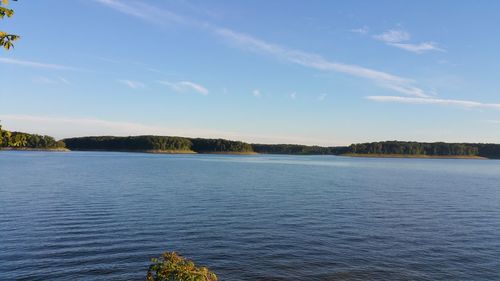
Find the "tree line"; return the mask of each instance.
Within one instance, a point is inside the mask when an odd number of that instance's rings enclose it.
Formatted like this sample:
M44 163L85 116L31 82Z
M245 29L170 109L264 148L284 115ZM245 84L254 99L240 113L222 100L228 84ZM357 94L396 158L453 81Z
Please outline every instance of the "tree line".
M133 151L155 151L213 153L252 153L275 154L310 155L342 155L346 154L359 155L397 155L420 156L476 156L488 158L500 159L500 144L462 143L451 143L437 142L433 143L419 142L389 141L353 144L349 146L333 146L329 147L292 144L252 144L240 141L234 141L223 139L190 138L170 136L157 136L151 135L120 137L112 136L98 136L69 138L57 141L53 137L3 130L0 124L0 147L47 149L62 148L66 147L71 150Z
M448 156L452 155L459 156L476 156L480 153L477 145L460 143L445 143L441 142L435 143L405 142L397 141L388 141L384 142L378 142L357 144L353 144L349 147L350 153L367 154L392 154L415 155L444 156Z
M158 136L132 136L126 137L104 136L97 136L93 137L80 137L63 139L64 142L69 150L98 150L121 151L144 151L153 150L190 151L192 145L189 139L180 137Z
M248 143L243 142L239 141L233 141L222 139L213 139L195 138L190 140L192 143L192 150L196 152L203 153L231 152L246 153L250 153L254 152L252 146Z
M348 147L329 147L311 146L291 144L250 144L245 142L222 139L188 138L180 137L160 136L146 135L144 136L132 136L126 137L104 136L86 137L68 138L63 140L67 148L74 150L100 150L123 151L190 151L200 153L222 153L226 152L235 153L253 153L280 154L328 155L339 155L347 152Z
M0 147L17 148L49 149L63 148L65 147L64 142L60 141L56 141L53 137L45 135L30 134L21 132L14 132L3 130L0 124Z
M143 136L123 137L103 136L101 137L84 137L64 139L67 148L74 150L99 150L132 151L162 150L167 151L190 151L200 153L248 153L277 154L308 155L341 155L345 154L372 155L449 156L477 156L489 158L500 158L500 145L494 144L450 143L438 142L434 143L390 141L353 144L349 146L335 146L329 147L288 144L251 144L244 142L219 139L190 138L162 136Z
M258 153L269 154L287 154L310 155L338 155L348 153L348 147L343 146L335 147L330 147L312 146L292 144L252 144L253 150Z
M389 141L384 142L377 142L356 144L352 144L349 148L347 153L358 154L385 154L406 155L443 156L475 156L499 159L500 157L500 144L464 143L451 143L437 142L433 143L417 142Z
M250 144L238 141L233 141L222 139L213 139L191 138L163 136L144 135L144 136L117 137L111 136L83 137L63 139L67 147L72 150L100 150L123 151L189 151L201 153L212 153L223 152L244 153L253 152L252 148Z

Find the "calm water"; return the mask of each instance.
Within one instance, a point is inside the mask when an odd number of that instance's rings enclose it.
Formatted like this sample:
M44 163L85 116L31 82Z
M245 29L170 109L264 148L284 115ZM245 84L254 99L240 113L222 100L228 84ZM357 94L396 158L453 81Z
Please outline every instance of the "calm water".
M326 156L228 156L206 155L165 155L81 152L61 153L27 152L0 152L0 280L143 280L149 259L167 250L175 250L201 264L208 266L224 280L500 280L500 161L407 159L369 159Z

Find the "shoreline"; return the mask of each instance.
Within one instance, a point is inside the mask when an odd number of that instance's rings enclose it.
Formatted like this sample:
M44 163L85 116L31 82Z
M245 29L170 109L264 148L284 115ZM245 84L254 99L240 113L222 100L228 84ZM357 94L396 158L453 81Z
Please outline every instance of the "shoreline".
M1 146L0 151L37 151L56 152L68 152L72 150L70 150L66 148L38 148L14 147L2 147Z
M227 155L284 155L305 156L318 155L346 157L369 158L391 158L424 159L462 159L485 160L489 160L493 158L477 156L444 155L442 156L430 155L420 155L398 154L367 154L347 153L338 155L330 154L283 154L269 153L247 152L197 152L190 150L117 150L95 149L84 150L80 149L71 150L66 148L25 148L1 147L0 151L29 151L52 152L69 152L73 151L78 152L117 152L136 153L159 154L204 154Z
M435 155L421 155L399 154L363 154L351 153L348 153L339 155L340 156L346 157L375 158L406 158L429 159L469 159L484 160L488 160L489 158L478 156L469 156L451 155L447 156L445 155L441 156Z
M230 152L197 152L197 154L211 154L228 155L256 155L261 153L253 152L232 152L228 151Z
M83 152L118 152L135 153L139 153L158 154L197 154L196 152L189 150L117 150L97 149L73 149L75 150L70 150L68 151Z
M81 149L77 149L73 150L67 150L70 151L86 152L84 151L93 152L118 152L137 153L160 154L216 154L239 155L252 155L257 154L259 153L253 152L230 152L232 151L224 152L198 152L190 150L117 150L95 149L91 149L87 150Z

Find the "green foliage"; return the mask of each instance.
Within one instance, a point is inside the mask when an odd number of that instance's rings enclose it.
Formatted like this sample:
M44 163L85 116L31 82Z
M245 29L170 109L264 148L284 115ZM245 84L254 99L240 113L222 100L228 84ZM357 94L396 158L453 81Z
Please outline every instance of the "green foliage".
M494 144L455 143L445 143L441 142L431 143L393 141L386 141L384 142L375 142L369 143L353 144L347 147L328 147L282 144L271 145L267 144L252 144L253 150L258 153L277 154L329 155L358 154L389 155L387 154L399 155L420 156L418 155L429 156L477 156L489 158L500 158L500 145Z
M228 152L246 153L253 152L252 146L247 143L239 141L233 141L222 139L208 139L196 138L191 140L193 144L192 149L197 152L207 153Z
M0 147L7 146L8 146L9 142L10 142L11 134L9 131L2 130L1 125L0 127Z
M368 154L387 154L410 155L444 156L479 156L479 151L478 144L452 143L445 143L441 142L433 143L408 142L394 141L386 141L384 142L376 142L370 143L354 144L349 147L349 153Z
M0 19L2 19L6 16L8 17L12 17L14 13L15 12L11 9L10 9L3 7L0 6ZM0 5L2 5L1 3Z
M141 151L156 150L179 151L192 151L200 153L249 153L254 152L268 154L315 155L369 154L391 154L416 156L420 155L429 156L479 156L489 158L500 158L500 145L490 144L446 143L441 142L431 143L391 141L355 144L349 146L329 147L313 146L290 144L249 144L244 142L221 139L184 138L180 137L154 136L117 137L109 136L102 136L100 137L86 137L65 139L66 146L73 150L97 150L120 151Z
M206 267L197 267L193 262L182 257L173 252L165 252L158 258L151 259L151 265L149 266L146 278L147 281L217 281L216 275L208 270Z
M14 47L14 46L13 42L19 39L19 36L11 34L8 34L5 32L0 31L0 46L4 47L4 49L8 50Z
M500 145L496 144L477 144L478 152L478 156L484 157L492 159L500 159Z
M337 155L342 154L347 152L348 148L346 147L330 147L312 146L292 144L252 144L253 150L258 153L275 154L289 154L296 155L294 154L307 155Z
M496 144L461 143L446 143L440 142L430 143L391 141L353 144L349 146L329 147L313 146L290 144L250 144L243 142L220 139L187 138L181 137L159 136L150 135L122 137L104 136L69 138L57 142L52 137L16 132L3 131L0 125L0 147L56 148L66 147L72 150L133 151L169 151L173 152L192 151L200 153L249 153L254 152L268 154L315 155L369 154L380 155L438 156L476 156L500 159L500 145Z
M241 153L253 151L251 145L247 143L236 141L232 141L220 139L192 139L179 137L157 136L146 135L146 136L117 137L109 136L70 138L64 140L68 149L79 150L98 150L121 151L152 151L156 150L165 151L193 151L202 153L221 152L236 152Z
M0 46L4 47L7 51L8 50L14 47L13 41L14 42L20 38L18 35L10 34L6 32L2 31L0 31ZM2 19L6 17L12 17L14 13L14 11L5 7L8 3L8 0L1 0L0 5L0 19Z
M25 148L46 149L65 148L64 142L60 141L56 141L53 137L19 132L13 132L2 130L2 127L0 125L0 147L19 148Z
M192 144L190 140L186 138L162 136L148 136L115 137L111 136L84 137L76 138L69 138L63 140L69 149L78 150L98 150L121 151L134 151L157 150L168 150L187 151L191 149Z

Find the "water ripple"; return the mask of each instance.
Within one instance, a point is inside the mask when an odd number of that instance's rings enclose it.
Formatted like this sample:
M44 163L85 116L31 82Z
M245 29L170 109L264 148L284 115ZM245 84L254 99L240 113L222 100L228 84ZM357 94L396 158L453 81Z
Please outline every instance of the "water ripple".
M240 281L325 280L500 280L500 187L500 161L341 158L324 156L303 156L151 155L147 154L83 152L58 154L25 152L2 152L0 159L0 280L143 280L149 259L166 250L177 251L201 264L209 266L223 280Z

